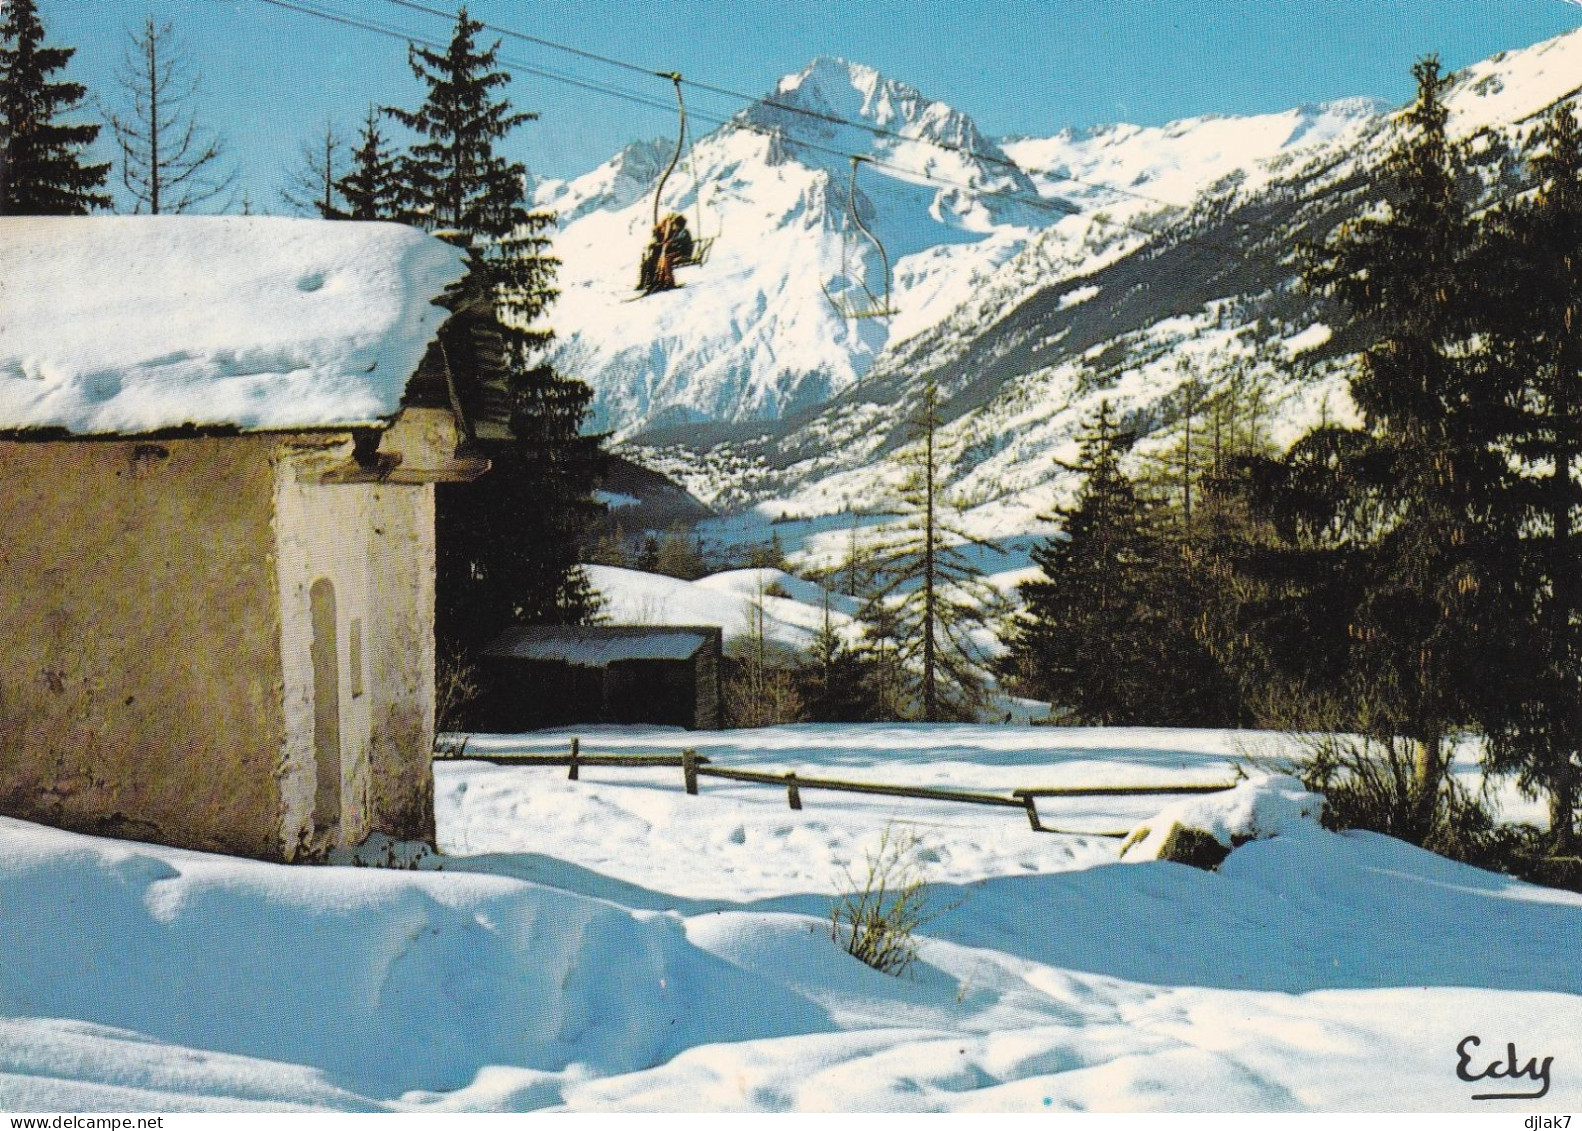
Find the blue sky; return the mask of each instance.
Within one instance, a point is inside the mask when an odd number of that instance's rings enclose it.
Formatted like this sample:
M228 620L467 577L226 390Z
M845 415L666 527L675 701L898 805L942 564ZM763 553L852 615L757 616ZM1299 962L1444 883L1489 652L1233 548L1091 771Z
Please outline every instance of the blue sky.
M1568 0L630 0L472 0L471 13L479 19L604 55L756 95L821 53L865 62L973 116L986 134L1051 134L1064 127L1120 121L1154 124L1192 115L1256 113L1356 94L1401 101L1410 96L1409 64L1433 50L1452 68L1582 26L1582 6ZM227 139L254 205L272 205L298 145L333 117L350 133L370 102L413 106L422 98L400 42L252 0L38 0L51 42L78 48L69 73L112 105L117 97L114 76L130 28L148 16L174 24L203 73L200 112ZM675 115L522 73L509 88L514 104L542 115L512 138L509 151L543 176L584 172L631 139L671 133ZM669 103L669 83L509 39L502 53L514 61L607 84ZM433 38L447 38L448 23L384 0L296 0ZM723 117L741 103L698 95L693 107ZM454 0L425 0L430 6L454 9Z

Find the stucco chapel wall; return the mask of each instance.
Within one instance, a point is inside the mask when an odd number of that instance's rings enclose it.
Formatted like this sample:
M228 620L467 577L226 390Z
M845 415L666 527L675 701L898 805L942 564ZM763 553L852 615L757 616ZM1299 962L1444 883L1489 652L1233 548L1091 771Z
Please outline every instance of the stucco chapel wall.
M432 756L435 721L435 647L433 618L435 605L435 488L431 485L369 488L373 518L370 541L372 646L369 652L372 703L370 755L375 813L374 830L401 839L435 841Z
M275 770L283 735L277 697L282 675L270 545L273 496L270 438L236 437L160 441L0 442L0 740L0 812L85 831L262 857L279 857Z
M433 723L433 490L432 486L322 482L325 470L350 464L351 444L304 438L284 444L277 487L275 526L283 627L285 738L281 763L282 838L289 855L357 844L375 831L406 839L434 839L430 755ZM339 827L323 812L327 795L318 764L322 735L315 730L314 586L328 581L334 604L336 693L339 704Z

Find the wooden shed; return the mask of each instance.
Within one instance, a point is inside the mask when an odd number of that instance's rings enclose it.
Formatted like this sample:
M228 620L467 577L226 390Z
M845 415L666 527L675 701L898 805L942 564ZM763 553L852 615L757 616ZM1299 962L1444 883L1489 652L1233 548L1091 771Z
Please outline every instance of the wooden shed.
M409 227L252 217L0 218L0 534L0 813L78 830L276 860L312 859L380 832L405 840L434 837L431 756L434 716L434 484L481 475L488 462L467 457L454 413L408 395L447 311L433 304L465 271L460 251Z
M571 627L520 627L505 631L486 648L482 659L483 693L476 709L478 729L507 733L581 723L646 724L717 730L722 724L720 685L722 631L716 626L575 626Z

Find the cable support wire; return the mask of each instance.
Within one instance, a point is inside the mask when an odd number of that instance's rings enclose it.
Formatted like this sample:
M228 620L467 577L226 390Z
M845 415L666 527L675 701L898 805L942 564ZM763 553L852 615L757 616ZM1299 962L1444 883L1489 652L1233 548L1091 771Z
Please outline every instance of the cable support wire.
M1166 207L1185 210L1191 205L1154 196L1119 186L1077 177L1069 172L1026 168L1010 160L981 153L965 145L934 138L911 137L865 121L851 119L693 79L681 78L682 83L697 90L736 100L749 105L759 104L828 124L837 125L864 131L877 138L923 144L962 155L1015 172L1038 176L1110 192ZM482 28L496 34L619 68L634 73L669 78L673 74L542 37L532 35L499 25L480 23ZM384 0L388 4L441 18L454 23L456 15L443 9L411 0Z
M305 0L258 0L271 6L319 18L354 29L375 33L390 38L442 51L448 47L448 42L427 37L397 27L331 10ZM574 75L552 70L503 56L499 63L508 69L669 113L674 107L661 99Z
M1091 223L1126 229L1150 238L1160 233L1155 229L1111 216L1074 213L1066 203L1019 191L983 188L875 158L808 141L735 117L726 118L691 110L691 116L716 126L729 126L768 137L778 136L799 147L848 160L858 156L878 169L966 193L980 199L990 197L1016 201L1035 209L1072 215L1081 215ZM259 0L261 3L422 46L444 51L447 43L376 22L327 9L306 0ZM641 93L532 65L503 55L497 61L504 68L671 114L672 105ZM667 72L649 71L634 65L628 68L650 76L670 78ZM683 79L684 84L699 85Z
M1039 209L1081 216L1091 223L1120 228L1151 238L1161 235L1158 229L1104 213L1073 213L1067 203L1015 190L982 188L863 155L804 140L747 121L692 111L694 117L717 126L730 126L767 136L779 136L802 148L846 159L859 156L877 168L963 192L975 197L1011 200ZM1159 198L1114 185L1073 176L1069 172L1023 168L1008 160L981 154L965 146L935 139L909 137L885 128L683 77L681 83L710 94L773 107L815 120L868 132L876 137L929 145L1011 170L1109 192L1180 211L1191 211L1192 206ZM499 63L505 68L666 113L674 110L669 103L638 92L501 56ZM299 0L259 0L265 4L328 20L338 24L442 50L448 43ZM481 23L482 28L496 34L646 76L670 79L673 74L493 24ZM451 21L457 17L452 12L412 0L384 0L393 5ZM1246 259L1246 249L1208 240L1202 246L1238 261ZM1283 228L1243 218L1234 222L1243 228L1262 231L1272 236L1285 236ZM1489 202L1484 208L1496 207L1528 190L1523 188ZM1485 125L1464 141L1495 134L1495 127ZM1557 102L1582 92L1581 85L1562 95Z
M682 82L699 90L753 104L760 104L819 121L865 131L876 137L926 144L1011 170L1092 188L1183 211L1190 211L1193 205L1165 199L1123 187L1078 177L1068 172L1023 167L1010 160L981 154L961 144L930 138L912 138L860 120L854 120L700 81L682 78ZM671 73L654 71L639 64L496 25L482 24L485 30L634 72L669 78ZM453 21L456 15L443 9L411 0L384 0L394 5ZM1518 125L1531 120L1561 101L1582 94L1582 83L1563 93L1537 111L1511 124ZM955 186L980 196L997 195L1030 201L1024 194L978 189L968 186ZM1464 139L1464 144L1497 133L1496 126L1484 125ZM1282 235L1281 229L1254 221L1237 221L1248 228L1261 229L1272 235ZM1496 198L1481 209L1491 209L1519 196L1526 189ZM1158 234L1146 229L1124 225L1144 234ZM720 119L707 119L722 125Z

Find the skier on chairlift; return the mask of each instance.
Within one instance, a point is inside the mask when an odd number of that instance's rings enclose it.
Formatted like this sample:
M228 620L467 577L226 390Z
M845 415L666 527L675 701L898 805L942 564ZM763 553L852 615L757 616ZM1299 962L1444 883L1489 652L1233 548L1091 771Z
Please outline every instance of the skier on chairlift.
M684 216L678 213L670 213L656 224L640 264L640 276L637 289L647 295L677 288L675 269L692 261L695 248L694 241Z

